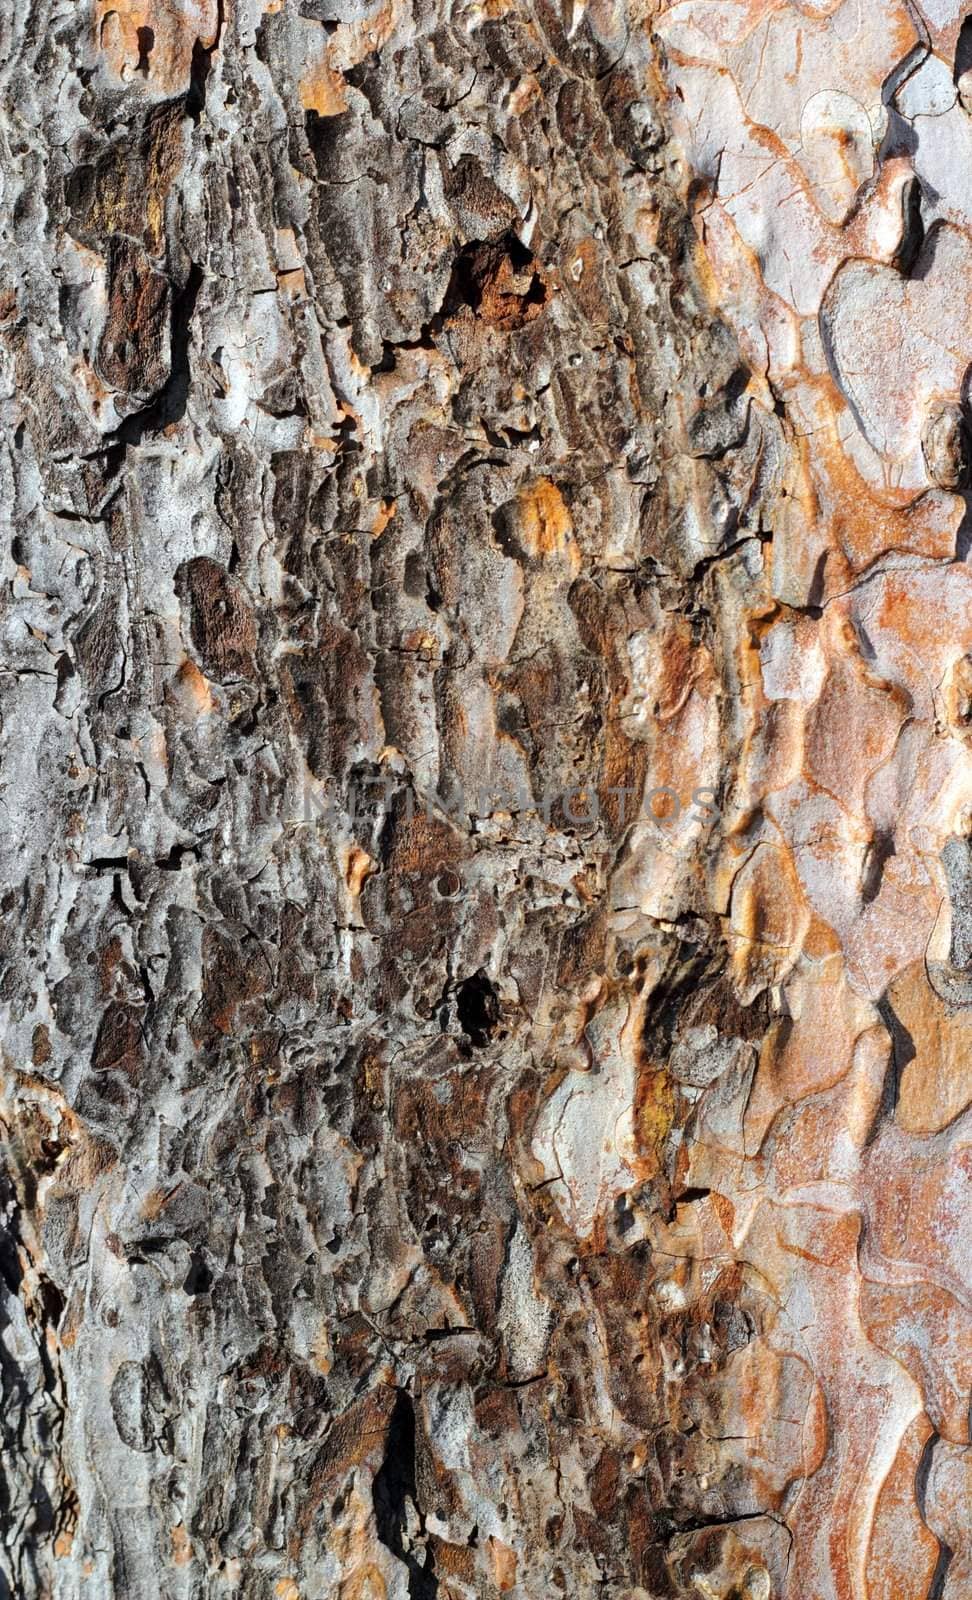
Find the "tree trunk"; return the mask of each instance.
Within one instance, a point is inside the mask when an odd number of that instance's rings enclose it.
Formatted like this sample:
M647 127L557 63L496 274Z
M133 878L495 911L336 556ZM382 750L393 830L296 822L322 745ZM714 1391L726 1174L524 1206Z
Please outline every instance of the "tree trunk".
M972 357L971 45L946 0L733 0L733 4L441 0L0 0L4 565L0 903L3 913L0 1595L92 1600L557 1600L960 1600L969 1593L969 1101L972 1096L972 867L970 861L972 646L964 376Z

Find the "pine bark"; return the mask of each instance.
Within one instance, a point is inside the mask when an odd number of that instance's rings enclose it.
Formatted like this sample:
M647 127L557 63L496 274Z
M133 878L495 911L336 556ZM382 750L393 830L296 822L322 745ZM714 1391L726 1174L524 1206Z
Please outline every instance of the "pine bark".
M969 1349L961 1185L968 1164L970 899L965 397L937 368L917 399L910 456L877 414L907 383L879 365L927 316L916 283L942 305L966 283L929 210L932 183L902 140L832 109L786 144L786 104L748 105L792 191L831 135L843 166L805 177L823 220L779 247L833 265L814 302L774 276L776 199L761 190L751 207L766 248L749 242L730 92L758 94L735 35L703 47L708 7L450 0L0 0L3 578L0 885L3 932L0 1592L24 1600L485 1600L908 1599L966 1594ZM845 47L879 88L913 46L889 0ZM847 82L808 42L803 101ZM957 26L944 42L923 20L915 48L959 73ZM846 4L776 8L803 39ZM882 272L872 338L862 271ZM899 232L867 229L873 196Z

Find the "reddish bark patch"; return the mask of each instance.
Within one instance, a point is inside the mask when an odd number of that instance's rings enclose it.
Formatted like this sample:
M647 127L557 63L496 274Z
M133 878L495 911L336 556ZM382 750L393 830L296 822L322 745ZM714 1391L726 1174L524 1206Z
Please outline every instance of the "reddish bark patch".
M253 656L256 643L256 622L240 587L219 563L207 557L198 557L183 565L177 575L177 591L183 600L188 600L191 614L191 639L202 659L207 674L218 681L241 677L252 678L255 670Z
M508 332L521 328L538 317L548 302L551 292L549 281L538 259L510 232L497 241L473 241L457 255L446 300L446 309L454 315L469 307L477 319L500 331Z
M167 278L155 270L143 248L131 239L120 237L112 240L109 256L109 289L108 312L99 347L97 363L100 375L112 389L146 398L164 387L170 371L170 286Z

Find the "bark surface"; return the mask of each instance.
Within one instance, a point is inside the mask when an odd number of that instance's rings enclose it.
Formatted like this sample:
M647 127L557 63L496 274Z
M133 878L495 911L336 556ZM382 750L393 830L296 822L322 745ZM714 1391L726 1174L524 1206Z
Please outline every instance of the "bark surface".
M972 1096L972 622L965 374L972 359L972 38L951 0L682 0L455 0L0 0L0 472L2 476L0 1284L0 1595L32 1600L964 1600L972 1590L970 1111Z

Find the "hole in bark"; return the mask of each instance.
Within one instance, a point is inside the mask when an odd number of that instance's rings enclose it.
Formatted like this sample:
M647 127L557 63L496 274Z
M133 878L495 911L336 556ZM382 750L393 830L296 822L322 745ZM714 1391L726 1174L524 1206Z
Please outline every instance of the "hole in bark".
M187 1295L194 1296L206 1294L210 1291L213 1281L213 1273L199 1253L194 1251L191 1261L190 1269L184 1282L183 1289Z
M498 1022L500 1009L498 996L494 987L484 973L480 970L460 984L456 992L456 1008L461 1029L473 1045L481 1047L488 1043Z
M916 1049L911 1033L897 1016L886 994L877 1002L877 1010L891 1038L892 1046L881 1102L876 1113L873 1127L864 1143L869 1144L876 1135L882 1122L893 1117L898 1103L900 1082L904 1069L916 1056Z
M902 237L894 262L898 270L905 276L909 276L920 254L925 241L925 231L921 208L922 200L921 183L914 178L905 187L902 194Z
M941 1441L938 1432L932 1434L925 1444L915 1475L915 1497L922 1520L928 1527L926 1501L928 1480L933 1460L935 1446ZM939 1537L939 1556L928 1592L927 1600L940 1600L944 1593L948 1570L954 1558L954 1551Z
M205 105L207 81L211 65L212 56L218 42L218 37L211 47L205 47L197 36L193 46L190 69L190 83L184 102L186 114L197 124Z
M869 847L865 857L861 888L862 905L868 905L876 899L880 891L886 864L896 854L893 837L886 834L876 834Z
M39 1286L40 1299L42 1304L46 1322L55 1329L59 1326L65 1307L65 1299L61 1292L54 1282L47 1278L41 1278Z
M503 331L511 331L524 325L538 316L549 299L549 288L539 261L514 233L508 233L496 241L474 241L464 247L456 257L450 282L443 305L444 314L453 315L465 307L469 307L477 318Z
M149 73L149 57L155 44L155 37L154 30L149 26L140 26L137 30L138 58L136 70L142 75L147 77Z
M958 38L954 66L954 80L957 85L963 75L972 68L972 14L963 22Z
M432 1568L431 1551L425 1551L425 1565L421 1565L410 1547L406 1547L408 1517L407 1500L416 1508L416 1432L414 1408L410 1395L403 1389L398 1389L388 1428L383 1462L374 1479L372 1492L378 1538L409 1569L408 1592L410 1600L435 1600L439 1587Z
M615 1204L615 1225L619 1234L623 1236L628 1233L635 1224L635 1216L628 1204L625 1196L619 1196Z

